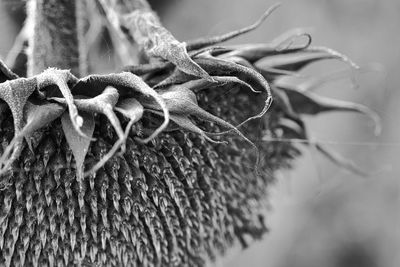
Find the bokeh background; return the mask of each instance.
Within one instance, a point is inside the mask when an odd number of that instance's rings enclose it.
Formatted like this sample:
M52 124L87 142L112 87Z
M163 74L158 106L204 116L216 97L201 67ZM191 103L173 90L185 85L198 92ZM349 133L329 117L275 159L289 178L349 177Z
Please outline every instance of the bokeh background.
M304 73L317 75L340 69L347 70L347 75L323 85L317 92L322 95L359 102L373 108L382 117L383 133L379 136L374 136L370 121L363 116L345 113L328 114L306 119L314 140L324 144L352 161L370 175L361 177L335 165L310 147L303 146L304 156L297 161L293 170L280 173L276 184L270 191L270 208L267 219L270 232L262 241L256 242L248 249L243 251L237 248L217 262L214 266L308 267L400 267L400 158L400 102L400 72L400 1L394 0L285 0L280 8L257 30L229 43L265 42L292 28L307 28L312 34L314 44L328 46L350 56L364 70L357 73L352 72L341 62L320 62L306 69ZM275 1L271 0L161 0L154 1L165 25L180 40L193 39L202 36L219 34L251 24ZM22 19L18 9L25 1L13 0L0 0L0 56L4 59L13 43ZM101 57L107 62L109 53Z

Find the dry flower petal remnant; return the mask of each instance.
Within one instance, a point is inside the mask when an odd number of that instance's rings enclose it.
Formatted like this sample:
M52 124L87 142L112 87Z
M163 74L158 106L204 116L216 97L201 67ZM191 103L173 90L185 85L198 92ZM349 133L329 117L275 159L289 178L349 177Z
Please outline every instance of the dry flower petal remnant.
M68 71L52 68L32 77L20 78L1 62L0 67L1 128L0 263L6 266L68 266L72 265L141 266L204 266L206 260L222 254L237 240L245 247L251 239L260 239L267 230L262 213L268 186L274 179L275 170L290 167L292 160L300 155L300 149L290 142L267 142L268 138L307 140L307 131L301 115L337 110L361 112L377 120L376 115L367 108L357 104L323 98L302 90L298 86L279 83L280 78L296 74L309 64L326 59L339 59L355 67L350 60L333 50L311 46L311 38L305 31L285 34L268 43L228 46L220 43L257 27L269 13L271 9L254 25L222 36L202 39L185 44L176 41L150 13L132 13L120 20L114 20L118 9L105 9L114 30L128 29L121 34L140 35L146 54L151 60L141 65L126 66L122 72L78 78ZM145 32L132 32L128 26L134 20L145 20L161 35L148 37ZM297 38L307 38L307 44L295 45ZM100 6L107 2L99 1Z

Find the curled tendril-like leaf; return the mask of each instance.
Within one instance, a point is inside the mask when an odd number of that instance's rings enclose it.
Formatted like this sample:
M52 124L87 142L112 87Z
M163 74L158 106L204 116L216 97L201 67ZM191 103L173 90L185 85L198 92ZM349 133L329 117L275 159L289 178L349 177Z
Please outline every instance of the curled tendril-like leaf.
M214 45L234 38L238 36L249 32L259 27L273 11L277 9L277 8L282 4L278 3L268 9L256 22L251 25L238 30L227 33L220 36L216 36L207 38L202 38L197 40L189 41L187 46L187 50L190 51L200 49L204 47Z
M181 128L200 135L210 142L215 143L221 143L226 144L226 142L222 141L223 142L219 141L213 139L208 136L209 133L206 132L201 129L190 120L190 118L182 114L171 114L171 120L175 123ZM163 114L155 110L150 110L150 112L151 112L158 115L162 115Z
M296 29L278 37L270 43L248 44L238 45L234 45L223 47L227 52L220 55L222 58L237 57L242 58L252 64L262 58L280 54L292 53L298 51L305 49L311 44L311 39L310 35L302 30ZM307 42L304 44L291 47L290 44L294 43L299 37L307 37ZM217 56L212 52L210 53L214 56ZM222 51L221 49L216 51Z
M212 75L221 76L234 76L246 82L251 81L253 82L252 86L258 88L260 92L267 92L268 96L271 96L270 87L268 83L262 75L254 69L243 66L226 60L222 60L217 58L196 58L195 61Z
M303 68L309 64L316 61L327 59L339 59L345 62L350 64L351 66L356 67L356 65L350 61L344 56L339 54L334 51L323 50L322 48L307 48L307 49L284 54L280 53L272 56L265 57L255 62L255 67L266 72L270 69L274 70L275 69L293 71L297 71Z
M324 52L331 55L334 58L336 58L348 64L353 68L355 69L359 69L360 67L347 56L333 49L327 47L319 46L314 46L312 47L308 47L307 50L313 52Z
M75 129L70 118L65 112L61 119L62 127L67 141L71 149L75 159L76 165L77 177L78 181L82 181L83 177L83 173L84 161L89 148L90 143L90 139L82 137ZM81 114L83 121L81 128L82 132L87 136L91 137L93 134L95 126L94 118L92 114L86 112L82 112Z
M183 87L189 89L194 92L200 92L201 90L221 87L223 88L224 85L231 84L237 84L243 87L243 88L247 88L251 90L251 91L255 93L259 93L261 92L255 90L251 85L243 81L236 77L232 76L213 76L213 79L217 82L208 82L210 81L200 79L196 80L192 80L182 84Z
M310 46L312 42L312 38L310 34L307 29L301 28L293 28L281 34L277 37L272 40L271 43L273 47L275 47L277 52L283 52L295 50L300 50L305 49ZM297 44L296 46L292 46L299 40L299 37L306 37L306 42L303 44Z
M166 104L169 111L174 114L181 114L187 116L191 115L207 121L211 121L216 123L232 131L239 132L234 126L222 119L206 111L199 106L196 99L196 95L190 90L181 86L172 86L172 87L159 93L164 100ZM153 102L149 102L144 99L140 102L142 102L144 107L152 109L159 110L160 108L157 104Z
M218 58L212 57L206 58L203 57L199 58L195 58L195 61L207 71L210 75L215 76L233 76L247 83L252 82L252 88L257 87L258 91L263 92L267 92L269 96L271 95L270 91L270 87L268 83L260 73L255 70L227 60L223 60ZM156 88L161 87L165 87L174 84L186 82L192 79L183 73L177 70L167 78L155 86Z
M236 124L236 128L239 128L248 122L252 120L258 119L264 116L269 109L272 103L272 97L268 97L265 102L265 104L262 110L256 115L252 116L248 118L244 121L237 125Z
M168 107L171 112L177 112L180 110L187 112L194 112L194 110L189 111L188 109L194 107L197 113L199 108L195 99L195 94L187 89L196 87L201 88L208 81L200 80L194 80L179 86L173 86L167 89L160 93L163 98L166 101ZM254 75L258 82L263 85L268 87L264 87L268 93L268 95L264 107L260 113L247 119L236 127L239 127L251 120L253 120L262 117L267 111L271 105L272 99L268 84L263 77L256 72L251 69L241 66L236 65L234 71L241 70L245 68L247 69L243 70ZM260 93L260 91L256 91L249 85L236 77L232 77L228 78L224 77L213 76L215 80L223 83L230 82L234 82L241 81L240 84L244 84L252 90L253 92ZM219 119L216 117L210 118L212 117L207 118L203 115L202 119L210 119L214 120ZM170 106L168 106L172 100L176 101ZM225 133L235 129L231 128ZM175 108L173 105L178 105ZM166 98L172 96L173 98ZM234 67L235 65L229 65ZM201 114L197 114L198 117ZM210 115L212 114L206 113Z
M363 105L351 102L329 98L323 97L310 92L303 92L292 88L284 87L279 87L280 89L285 91L295 112L300 114L304 114L315 115L322 112L335 111L348 111L362 113L371 118L374 123L375 127L374 134L379 135L381 131L381 126L380 117L373 111L367 107Z

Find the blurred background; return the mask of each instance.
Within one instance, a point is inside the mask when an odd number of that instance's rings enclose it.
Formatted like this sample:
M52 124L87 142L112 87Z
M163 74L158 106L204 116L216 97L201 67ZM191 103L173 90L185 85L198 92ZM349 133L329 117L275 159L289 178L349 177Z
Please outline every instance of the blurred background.
M270 209L266 220L271 232L261 241L256 242L244 252L237 248L217 262L214 266L254 266L265 267L393 267L400 266L400 168L400 130L399 123L400 107L399 76L400 60L400 2L396 0L287 0L255 31L236 39L230 43L265 42L292 28L308 28L313 37L313 44L331 47L350 57L365 70L356 74L349 71L345 78L331 81L318 89L317 93L335 98L349 100L367 105L379 113L382 119L383 131L379 137L374 136L370 121L363 116L347 113L333 113L307 119L311 135L317 140L351 160L368 173L368 177L360 177L335 165L310 147L303 146L304 156L297 161L293 170L280 173L276 184L270 191ZM153 1L166 27L180 40L194 39L202 36L219 34L251 24L270 6L277 2L271 0L162 0ZM0 55L3 60L11 47L23 19L18 8L23 5L23 1L0 0ZM306 69L305 73L316 75L347 68L343 63L329 61L315 64Z

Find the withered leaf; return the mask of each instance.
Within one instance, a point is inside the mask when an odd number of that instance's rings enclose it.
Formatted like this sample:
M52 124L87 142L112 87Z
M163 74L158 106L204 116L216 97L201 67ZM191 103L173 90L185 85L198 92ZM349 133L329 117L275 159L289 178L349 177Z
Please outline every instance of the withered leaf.
M216 52L223 52L216 55L214 51L210 54L213 56L219 56L223 58L236 57L245 59L248 62L252 64L262 58L271 56L279 54L287 54L306 49L311 43L311 37L308 33L301 29L294 29L280 36L275 39L270 43L255 43L236 45L224 46L225 52L221 49ZM302 37L307 37L305 44L299 44L292 46L294 42Z
M221 76L234 76L252 85L252 87L257 89L262 92L267 92L269 96L271 95L270 91L270 87L268 83L262 75L254 69L246 67L236 63L225 60L220 59L213 57L215 58L196 58L195 61L212 75Z
M148 137L142 140L142 142L146 143L151 140L167 127L169 120L169 112L164 101L155 90L145 83L140 77L128 72L124 72L119 74L97 75L90 75L80 80L73 89L74 93L93 97L101 93L107 86L111 86L115 87L121 96L143 96L152 97L158 104L161 107L164 114L164 121L161 126L157 129Z
M190 51L200 49L207 46L215 45L215 44L230 40L238 36L249 32L255 29L261 25L270 14L280 6L279 2L268 9L256 22L251 25L238 30L234 31L218 36L203 38L191 41L188 41L187 50Z
M290 53L280 53L262 58L254 63L255 67L261 71L266 77L271 76L268 74L282 75L276 70L283 70L293 72L298 71L308 65L314 62L327 59L337 59L342 61L348 64L355 69L360 68L347 57L334 50L322 47L309 47L302 50L297 50Z
M14 121L15 135L22 129L24 122L23 117L23 113L24 107L28 99L36 89L36 80L33 78L21 78L19 79L11 80L0 83L0 98L5 101L8 105L11 111Z
M159 57L173 63L175 65L181 70L186 73L209 80L212 80L208 73L192 60L188 54L186 48L186 44L178 41L170 32L163 27L158 18L151 10L139 10L132 11L130 14L124 15L121 23L129 32L133 38L149 57Z
M220 133L209 133L209 135L220 135L225 134L229 132L233 132L239 136L244 140L250 144L257 152L257 165L259 159L258 150L257 146L240 132L237 128L228 122L206 111L200 107L197 103L196 97L194 93L190 90L181 86L177 85L171 87L167 90L160 92L160 96L164 99L168 109L171 113L171 115L177 115L181 116L178 118L179 122L187 127L193 127L193 125L189 123L187 119L181 117L194 116L200 119L207 121L214 122L228 130ZM160 110L160 108L156 103L147 101L142 99L141 102L145 108L152 110ZM194 129L198 132L199 132L199 129Z
M371 118L374 123L375 127L374 133L378 136L381 130L381 126L380 117L373 111L367 107L363 105L347 101L339 100L320 96L315 94L311 92L306 92L297 90L293 88L283 87L279 87L279 89L284 90L288 97L292 107L293 107L294 111L300 114L304 114L315 115L319 113L331 111L347 111L361 113Z
M206 80L200 79L196 80L192 80L182 84L182 86L189 89L194 92L198 92L205 89L218 88L225 88L224 86L228 84L236 84L244 88L249 88L252 92L256 93L260 93L261 92L255 90L251 85L243 81L236 77L232 76L213 76L213 79L217 82L210 82Z
M119 138L122 139L124 134L120 123L118 119L113 110L115 106L118 101L119 97L118 91L110 86L105 88L105 89L102 93L95 97L86 99L75 99L74 103L79 110L89 113L100 113L105 115L108 119L114 128ZM51 98L60 103L65 104L65 99L57 98Z
M171 118L171 120L183 129L200 135L206 139L207 140L213 143L227 143L225 142L217 141L209 137L207 132L204 131L192 122L189 117L183 114L170 114ZM150 112L151 112L158 115L162 115L163 114L155 110L150 110Z
M29 138L32 133L48 124L53 121L57 118L60 117L65 110L65 107L56 103L44 102L39 103L35 104L29 101L25 105L24 113L25 113L24 117L26 118L26 123L19 135L25 137L26 141L31 149L30 140Z
M53 96L55 92L51 90L50 92L46 92L50 86L56 86L64 98L68 108L68 110L72 124L75 129L80 135L85 136L83 132L79 129L82 125L83 121L82 117L79 116L78 111L73 101L74 99L69 86L70 83L72 87L78 80L72 75L69 70L61 70L53 68L50 68L35 76L37 83L38 90L47 96Z
M89 146L91 141L87 138L83 137L76 131L69 115L65 113L61 118L62 126L67 141L73 153L76 162L77 178L81 180L83 177L84 160L88 151ZM94 129L95 125L95 122L92 114L84 112L80 112L83 119L83 123L82 124L81 129L84 134L89 137L93 136Z
M9 169L11 165L19 156L22 150L23 143L21 138L17 137L19 134L25 123L24 118L24 108L28 99L33 93L36 89L36 78L30 78L28 79L24 78L18 78L20 79L8 80L0 84L0 98L6 102L11 111L13 117L14 125L14 137L12 143L7 146L0 159L0 166L1 164L0 174L4 173Z

